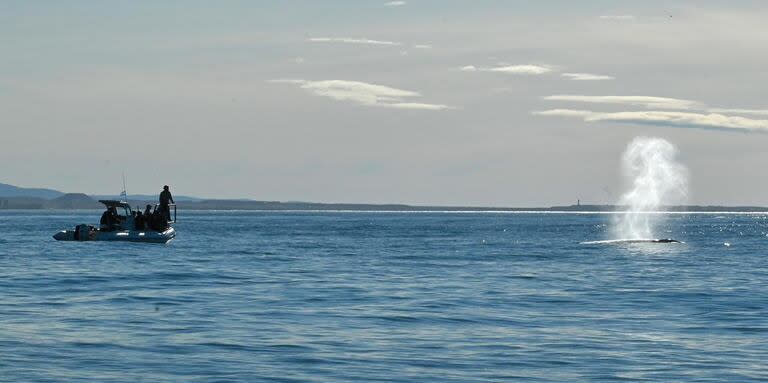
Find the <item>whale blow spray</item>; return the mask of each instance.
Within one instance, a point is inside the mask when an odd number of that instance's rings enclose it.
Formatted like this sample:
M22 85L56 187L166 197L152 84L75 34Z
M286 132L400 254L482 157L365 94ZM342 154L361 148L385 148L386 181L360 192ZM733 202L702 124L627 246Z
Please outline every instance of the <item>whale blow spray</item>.
M632 188L621 197L619 204L627 209L624 214L617 217L617 222L615 226L616 238L629 239L654 239L654 227L661 215L652 213L662 211L668 204L684 203L687 197L688 171L684 166L676 161L677 149L673 144L661 138L637 137L629 144L623 156L622 163L623 174Z

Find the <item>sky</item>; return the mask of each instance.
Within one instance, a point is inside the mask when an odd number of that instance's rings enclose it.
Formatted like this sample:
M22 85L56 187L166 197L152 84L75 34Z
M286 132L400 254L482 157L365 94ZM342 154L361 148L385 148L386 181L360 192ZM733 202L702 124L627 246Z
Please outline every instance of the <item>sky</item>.
M630 141L637 136L661 137L675 144L690 176L688 204L768 205L768 149L768 49L768 4L761 1L504 1L500 0L154 1L2 1L0 12L0 182L29 187L48 187L70 192L108 194L122 191L121 172L127 173L129 193L156 193L167 183L174 193L213 198L249 198L262 200L518 207L617 202L627 184L621 174L620 157Z

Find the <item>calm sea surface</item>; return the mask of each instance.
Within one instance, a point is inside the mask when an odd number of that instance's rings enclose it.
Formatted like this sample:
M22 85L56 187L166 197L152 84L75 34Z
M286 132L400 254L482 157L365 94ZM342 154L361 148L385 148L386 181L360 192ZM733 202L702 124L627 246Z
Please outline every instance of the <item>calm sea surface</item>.
M0 382L475 382L674 381L729 382L768 381L768 215L669 215L658 231L660 237L675 237L687 244L623 245L583 245L578 242L610 238L611 215L595 214L180 212L177 239L169 245L117 243L59 243L50 238L57 230L98 221L99 212L0 211Z

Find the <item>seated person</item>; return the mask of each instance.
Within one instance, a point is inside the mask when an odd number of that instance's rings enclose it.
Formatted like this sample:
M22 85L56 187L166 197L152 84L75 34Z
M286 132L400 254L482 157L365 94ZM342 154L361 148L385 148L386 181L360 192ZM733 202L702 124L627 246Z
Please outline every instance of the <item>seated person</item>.
M109 207L102 215L100 221L100 231L113 231L120 221L116 211L114 207Z
M155 209L152 215L152 229L160 232L165 231L168 227L168 223L163 212L159 209Z
M141 211L138 211L134 220L135 228L137 230L145 230L145 221L144 216Z

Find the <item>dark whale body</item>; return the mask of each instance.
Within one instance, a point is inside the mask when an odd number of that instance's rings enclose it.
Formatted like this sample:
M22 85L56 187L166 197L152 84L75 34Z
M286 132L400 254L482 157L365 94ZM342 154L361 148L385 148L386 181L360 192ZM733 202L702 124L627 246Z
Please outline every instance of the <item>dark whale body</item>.
M673 239L641 239L637 240L627 240L626 243L681 243L683 242Z
M630 244L653 243L665 244L670 243L685 243L675 239L668 238L666 239L619 239L609 240L593 241L583 242L580 244Z

